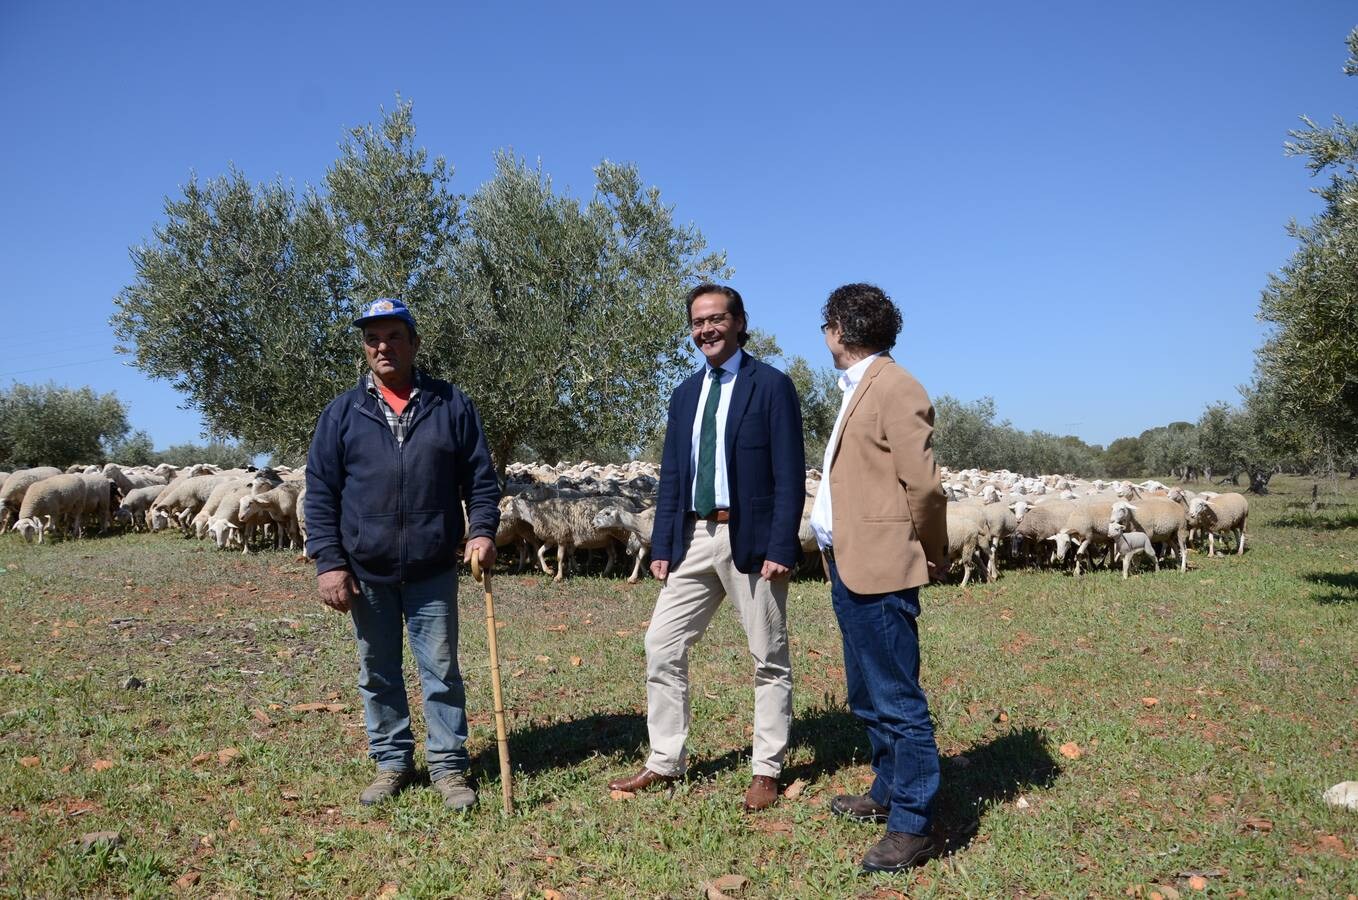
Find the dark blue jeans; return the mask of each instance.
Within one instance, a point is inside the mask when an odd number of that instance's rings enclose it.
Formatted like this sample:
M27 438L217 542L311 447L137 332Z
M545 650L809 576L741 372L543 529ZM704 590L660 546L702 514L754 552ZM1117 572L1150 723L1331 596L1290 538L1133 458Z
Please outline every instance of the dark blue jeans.
M866 725L872 751L872 766L875 776L869 795L875 803L890 807L887 830L922 835L930 833L932 806L940 781L938 753L925 694L919 683L920 656L916 619L919 614L918 588L892 593L868 595L852 593L841 581L835 563L829 563L833 607L842 632L849 709Z
M465 745L468 734L465 710L465 690L457 659L458 624L456 603L457 575L455 570L417 582L388 585L360 583L361 595L353 601L352 610L360 666L359 687L364 707L370 755L382 771L414 768L414 741L403 671L403 623L419 670L427 729L426 760L431 780L468 769L469 763Z

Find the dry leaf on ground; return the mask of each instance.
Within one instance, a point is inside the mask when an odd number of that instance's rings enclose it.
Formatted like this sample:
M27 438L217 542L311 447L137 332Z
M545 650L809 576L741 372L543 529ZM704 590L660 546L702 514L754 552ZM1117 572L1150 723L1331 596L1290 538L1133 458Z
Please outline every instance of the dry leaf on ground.
M551 632L562 633L567 630L567 625L563 624L558 624L549 626L545 629Z
M1159 699L1155 697L1141 697L1141 703L1144 707L1149 708L1156 706L1159 702Z
M629 800L635 797L635 793L633 792L618 790L610 790L610 799L617 801Z
M107 759L96 759L91 765L92 769L97 772L105 772L113 767L113 762Z
M1266 819L1255 817L1250 817L1245 819L1243 824L1246 829L1267 833L1272 831L1273 827L1273 822Z
M784 797L789 800L796 800L802 795L808 783L803 779L800 778L793 781L783 792Z
M41 760L39 756L27 756L19 758L19 762L22 767L29 768L34 768L40 766Z
M1061 745L1058 752L1064 757L1068 759L1078 759L1083 756L1083 751L1077 743L1072 741Z
M706 882L704 886L707 900L727 900L731 897L740 894L749 883L748 879L744 876L736 874L729 874Z
M1199 875L1196 875L1189 878L1187 883L1190 888L1196 891L1201 891L1206 890L1208 882L1205 878Z
M574 655L570 657L570 665L574 667L578 667L582 665L583 661L582 657Z
M175 880L174 886L181 889L187 889L197 884L201 877L200 872L189 870Z
M233 763L239 759L241 755L241 751L233 747L228 747L217 750L216 756L220 765L228 765Z

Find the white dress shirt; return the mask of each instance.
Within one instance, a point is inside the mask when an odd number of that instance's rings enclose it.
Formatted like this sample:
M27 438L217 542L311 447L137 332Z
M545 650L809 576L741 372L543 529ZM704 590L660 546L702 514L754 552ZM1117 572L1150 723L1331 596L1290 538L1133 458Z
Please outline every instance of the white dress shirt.
M882 353L875 353L855 363L839 376L837 383L842 392L841 406L825 451L821 479L813 507L810 524L820 548L824 549L832 546L832 502L830 486L830 468L840 436L844 418L857 386L871 364Z
M735 381L744 353L738 349L721 367L723 371L720 381L720 397L716 415L716 445L714 493L716 508L728 510L730 503L725 442L725 428ZM689 511L695 510L696 478L698 463L702 416L712 383L711 372L713 368L708 362L703 371L704 376L692 430L691 457L692 470L695 474L690 490Z

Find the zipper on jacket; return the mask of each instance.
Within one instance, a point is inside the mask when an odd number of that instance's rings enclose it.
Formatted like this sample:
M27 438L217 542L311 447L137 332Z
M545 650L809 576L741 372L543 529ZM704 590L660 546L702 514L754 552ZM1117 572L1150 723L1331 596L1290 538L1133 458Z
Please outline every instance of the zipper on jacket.
M404 441L397 441L398 457L398 570L401 584L405 584L406 564L404 545Z

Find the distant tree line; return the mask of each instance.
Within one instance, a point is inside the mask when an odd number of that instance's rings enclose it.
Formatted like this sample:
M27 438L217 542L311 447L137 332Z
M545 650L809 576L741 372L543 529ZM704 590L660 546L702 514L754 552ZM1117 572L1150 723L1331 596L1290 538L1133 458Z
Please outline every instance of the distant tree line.
M164 462L182 466L195 462L209 462L228 467L243 466L253 458L247 447L217 441L200 444L184 443L157 451L146 431L131 431L125 404L112 392L101 394L89 387L71 388L49 385L15 384L0 390L0 472L41 465L50 465L64 468L74 464L101 464L111 461L132 465L155 465Z

